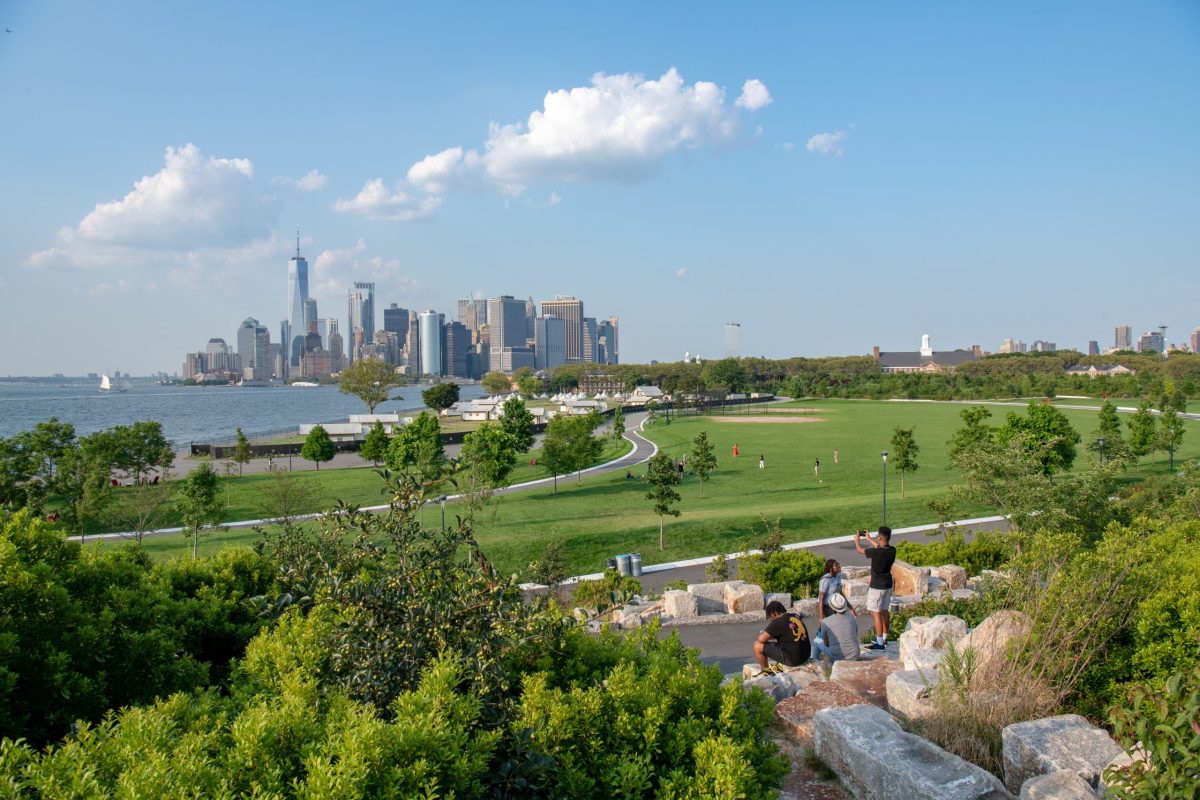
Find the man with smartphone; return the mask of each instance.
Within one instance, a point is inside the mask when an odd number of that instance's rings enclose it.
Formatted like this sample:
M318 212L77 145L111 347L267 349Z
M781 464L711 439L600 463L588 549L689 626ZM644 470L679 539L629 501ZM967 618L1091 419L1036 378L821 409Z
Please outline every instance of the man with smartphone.
M866 648L872 650L886 650L890 619L890 604L894 585L891 570L896 558L895 548L890 545L891 529L885 525L879 528L877 538L873 541L866 530L857 530L855 538L855 548L858 553L867 557L871 561L869 590L867 597L867 608L872 614L876 637L874 643ZM861 543L864 536L871 546L865 548Z

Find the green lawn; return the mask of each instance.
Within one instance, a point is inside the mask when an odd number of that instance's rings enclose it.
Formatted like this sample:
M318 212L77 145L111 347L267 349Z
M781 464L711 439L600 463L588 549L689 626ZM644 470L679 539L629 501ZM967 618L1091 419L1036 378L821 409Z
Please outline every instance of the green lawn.
M607 556L640 551L646 564L737 551L763 532L762 519L780 519L791 541L811 540L879 526L882 509L882 451L889 449L893 426L914 427L920 469L905 480L905 496L901 498L899 474L889 466L887 522L895 528L934 521L923 501L942 496L958 475L947 467L946 442L960 425L961 405L870 401L800 401L787 406L816 409L810 414L785 414L786 406L771 410L770 419L808 419L804 422L751 422L743 413L714 417L673 417L670 426L659 421L646 434L674 458L689 450L698 431L706 429L719 461L701 499L699 481L689 474L681 486L680 518L667 518L665 550L658 550L658 521L645 497L646 485L640 480L627 480L623 473L586 477L578 487L572 478L559 478L557 496L548 487L503 497L476 522L476 536L487 555L501 571L516 571L540 555L550 540L564 543L571 574L598 571ZM379 502L377 478L368 469L321 472L327 494L366 504ZM254 541L252 532L229 532L210 537L201 547L208 552L227 543ZM1094 412L1063 410L1086 440L1097 422ZM180 536L146 541L155 554L182 553L186 544ZM1178 460L1200 457L1200 429L1185 438ZM1147 461L1129 473L1129 480L1167 470L1161 456L1155 465ZM545 475L523 463L515 482ZM982 507L957 508L959 518L991 513ZM1091 455L1081 446L1076 468L1085 467ZM993 408L993 423L1001 422L1008 408ZM429 524L437 524L437 508L426 511ZM821 478L814 476L815 459L821 459ZM765 456L766 469L758 469L758 455ZM738 443L741 457L732 458L733 444ZM840 451L839 464L833 461L834 448Z

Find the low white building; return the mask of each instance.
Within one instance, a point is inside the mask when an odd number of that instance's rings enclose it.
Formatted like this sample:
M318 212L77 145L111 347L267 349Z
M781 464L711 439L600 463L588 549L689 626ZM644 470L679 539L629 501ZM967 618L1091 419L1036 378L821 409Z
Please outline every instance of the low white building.
M300 424L299 429L300 436L306 436L319 425L325 429L332 441L337 442L346 442L359 440L364 436L362 423L327 423L321 424L315 423L313 424Z
M625 398L626 402L633 404L641 404L649 401L662 402L667 398L659 387L651 385L645 386L638 386Z
M608 407L604 402L593 400L567 400L562 403L559 408L559 414L575 416L586 415L594 411L598 413L606 411Z

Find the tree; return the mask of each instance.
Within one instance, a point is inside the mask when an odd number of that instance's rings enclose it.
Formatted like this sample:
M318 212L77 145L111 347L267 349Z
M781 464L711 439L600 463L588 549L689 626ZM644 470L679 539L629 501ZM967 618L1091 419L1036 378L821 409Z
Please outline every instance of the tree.
M919 448L914 438L914 428L905 429L898 426L893 428L893 436L891 440L892 453L891 454L893 467L900 473L902 498L905 498L905 474L914 473L919 467L917 460Z
M563 371L558 371L554 375L550 382L550 388L554 391L558 393L566 392L575 390L579 385L579 381L575 375L569 372Z
M162 470L168 469L173 465L174 455L170 443L163 433L161 424L157 421L143 421L133 423L131 427L117 426L110 431L115 438L115 459L113 466L132 476L135 483L140 483L142 475L154 468Z
M465 436L460 458L489 488L494 489L504 485L516 464L517 450L512 436L504 430L501 425L491 422L483 422L475 431Z
M440 412L450 407L460 400L460 388L458 384L450 382L434 384L422 393L422 399L426 406Z
M657 421L659 405L658 401L651 399L646 401L645 405L646 419L646 423L652 425Z
M509 393L512 387L512 383L509 377L502 372L493 370L483 376L481 383L487 392L491 395L496 395Z
M702 430L695 439L690 457L689 464L694 474L698 477L700 484L700 497L704 496L704 485L707 481L711 472L716 468L717 462L713 446L707 436L707 432Z
M961 462L965 456L982 448L990 447L995 441L996 429L983 421L991 417L991 412L984 406L973 406L959 411L964 425L954 433L949 443L949 459L953 465L961 468Z
M1135 463L1142 456L1153 453L1156 448L1157 441L1156 432L1156 421L1148 401L1143 401L1138 407L1134 414L1130 416L1126 423L1129 430L1128 451L1135 459Z
M301 450L301 457L314 462L318 471L320 463L332 460L336 452L336 448L325 428L320 425L315 425L306 437Z
M85 535L88 522L99 517L112 500L111 475L110 463L105 446L108 440L98 432L82 439L77 445L64 451L59 461L53 487L64 503L62 515L67 528L74 531L81 536Z
M624 420L623 407L621 403L617 402L614 407L612 419L612 435L615 440L621 440L625 431L625 424Z
M528 399L532 398L541 390L541 380L531 373L517 378L517 384L518 392L523 398Z
M1050 476L1056 472L1070 470L1076 455L1075 446L1081 438L1061 411L1047 403L1031 401L1027 408L1027 416L1022 417L1011 411L1006 418L1006 424L996 433L996 441L1003 446L1016 439L1020 439L1027 450L1035 455L1041 465L1043 475Z
M158 483L144 483L123 489L118 493L109 515L117 530L123 530L127 537L141 544L146 534L166 525L172 506L174 487L170 482L170 472L163 472Z
M707 387L726 387L730 393L737 393L745 391L749 385L749 376L745 368L737 358L725 358L705 365L701 373L701 377Z
M47 482L53 479L57 463L70 448L75 445L76 439L74 427L71 423L62 423L54 416L49 421L36 424L33 430L21 433L14 437L15 444L21 448L33 462L34 473Z
M1098 425L1089 442L1088 449L1099 454L1102 460L1112 459L1121 460L1128 456L1126 444L1121 432L1121 427L1116 407L1112 402L1106 400L1100 408Z
M380 421L376 421L365 437L360 450L361 457L370 461L376 466L385 458L390 442L388 435Z
M426 484L431 483L441 478L446 462L441 436L440 425L437 417L427 412L422 412L409 424L401 428L393 437L386 454L385 461L389 469L409 471L414 470Z
M314 486L309 479L291 471L279 469L271 471L269 479L259 486L258 493L264 516L274 524L280 526L286 531L293 531L295 519L301 515L312 510L316 505L317 498Z
M241 475L245 464L249 463L252 457L252 453L249 441L240 427L236 427L236 442L233 455L233 459L239 466L239 475Z
M400 385L402 378L396 372L394 366L379 359L371 358L360 358L341 370L339 388L342 393L356 396L367 405L368 413L373 414L378 405L391 399L401 400L401 397L389 398L390 388Z
M596 461L602 451L603 445L593 434L596 424L595 415L579 416L558 415L548 424L542 447L542 465L554 476L572 471L577 472L577 486L581 481L581 471Z
M517 452L525 453L531 449L534 443L534 435L533 431L534 421L533 415L529 412L524 402L519 398L511 398L505 402L502 410L501 425L505 431L512 437Z
M645 497L653 502L653 509L660 519L660 537L659 542L660 550L664 550L664 515L679 516L681 512L674 506L682 497L674 488L680 480L676 466L671 457L661 450L650 459L647 480L651 487Z
M193 559L198 558L198 539L203 529L220 521L225 511L225 506L219 491L219 477L208 462L204 462L189 474L183 483L176 501L176 508L182 518L184 535L191 535L193 546Z
M1174 455L1182 440L1184 433L1183 419L1179 415L1179 409L1174 401L1163 402L1158 421L1158 432L1156 442L1159 449L1168 451L1170 470L1174 469Z

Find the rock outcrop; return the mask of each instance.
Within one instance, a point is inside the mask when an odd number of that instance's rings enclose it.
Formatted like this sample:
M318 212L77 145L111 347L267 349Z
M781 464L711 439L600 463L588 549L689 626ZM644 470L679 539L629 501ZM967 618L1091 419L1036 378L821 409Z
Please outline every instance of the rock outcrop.
M983 674L997 670L1006 662L1011 645L1028 634L1032 627L1032 619L1021 611L1003 610L992 614L955 644L960 654L970 647L975 650L976 674Z
M840 683L858 694L862 702L869 702L881 708L886 708L887 702L886 682L890 674L902 669L900 662L884 658L870 660L842 661L834 662L830 676L830 682Z
M1012 797L994 776L918 736L904 732L890 714L871 705L855 705L842 708L827 708L817 712L813 719L813 741L816 754L834 770L859 800L893 800L898 797L907 800L999 800Z
M1096 800L1097 795L1087 783L1075 773L1068 771L1059 771L1029 779L1022 785L1019 796L1020 800Z
M944 581L950 590L961 589L967 588L967 572L965 568L954 565L945 565L932 569L932 575Z
M1003 760L1006 786L1013 792L1018 792L1027 779L1060 771L1074 772L1093 789L1098 787L1101 774L1110 761L1122 752L1122 748L1103 730L1094 726L1081 716L1071 714L1012 724L1002 730Z
M813 734L813 718L816 713L825 709L850 706L862 704L863 700L856 692L841 683L827 682L813 682L800 693L777 703L775 709L775 715L785 729L803 743L809 743Z
M930 567L916 567L903 561L898 560L893 563L891 573L893 580L893 596L924 595L928 592L928 579L930 575Z
M888 675L886 682L886 690L888 711L910 719L921 719L933 714L936 708L930 694L938 683L938 675L935 671L925 672L908 669L895 671Z

